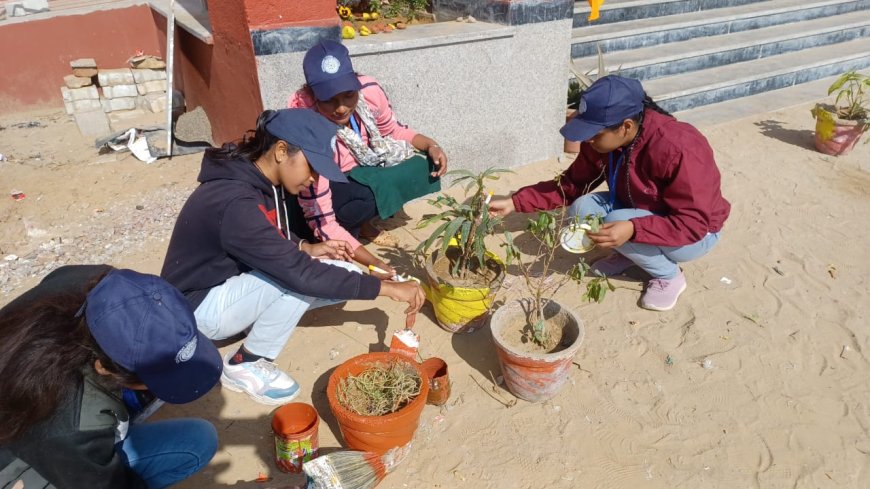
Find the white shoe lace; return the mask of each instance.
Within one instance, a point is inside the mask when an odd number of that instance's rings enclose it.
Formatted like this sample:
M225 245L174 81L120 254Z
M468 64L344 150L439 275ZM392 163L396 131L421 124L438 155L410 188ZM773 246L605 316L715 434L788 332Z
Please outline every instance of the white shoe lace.
M270 382L274 380L280 376L282 372L278 369L277 365L273 363L261 358L252 364L252 368L262 373L261 377L265 378Z

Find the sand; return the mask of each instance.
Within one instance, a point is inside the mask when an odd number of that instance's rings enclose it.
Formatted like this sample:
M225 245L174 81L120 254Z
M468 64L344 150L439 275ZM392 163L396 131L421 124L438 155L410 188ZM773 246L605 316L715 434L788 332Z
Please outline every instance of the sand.
M870 488L870 364L864 350L868 348L870 252L866 243L870 233L870 144L861 144L848 157L832 158L813 151L810 106L798 107L703 129L714 148L723 179L723 193L734 205L719 244L708 256L683 266L690 286L674 310L662 313L637 308L641 282L624 279L602 305L582 302L579 285L565 285L555 298L576 310L585 322L586 336L567 385L554 399L537 405L521 401L509 408L497 399L514 400L508 392L492 383L500 374L488 329L456 336L438 328L427 305L416 326L423 355L446 359L454 386L446 407L425 407L411 456L379 486L387 489L457 487L480 488ZM1 162L0 252L23 255L41 240L21 234L23 216L53 231L91 226L93 209L136 205L163 191L190 192L198 169L198 157L183 157L149 166L127 157L99 164L83 145L81 158L52 168ZM341 446L340 432L327 406L324 389L332 368L354 355L383 349L389 335L403 324L402 305L381 298L308 312L277 362L303 386L299 401L312 403L321 414L320 445L329 452ZM164 407L155 417L203 416L216 424L220 438L220 450L206 469L178 487L288 488L303 484L301 477L280 473L275 466L269 408L218 387L194 404ZM166 245L163 227L159 231L141 236L141 244L111 257L112 264L158 273ZM405 206L413 222L389 231L400 241L400 249L374 248L400 270L414 273L408 253L426 232L412 229L415 220L428 210L424 201ZM493 185L498 194L555 174L569 162L531 163ZM4 193L21 185L33 201L14 202ZM509 278L505 299L522 296L520 282ZM5 303L37 279L17 280ZM1 131L0 147L23 144ZM563 253L557 264L564 270L576 256ZM523 229L522 216L509 219L511 230ZM273 478L268 484L251 482L262 472ZM46 130L65 130L62 119Z

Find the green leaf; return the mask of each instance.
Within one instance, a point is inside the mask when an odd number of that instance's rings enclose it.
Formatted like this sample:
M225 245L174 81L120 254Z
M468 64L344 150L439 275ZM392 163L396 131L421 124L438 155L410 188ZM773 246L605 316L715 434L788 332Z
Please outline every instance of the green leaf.
M458 231L464 222L468 221L464 218L461 217L449 222L442 236L442 240L441 253L444 255L449 247L450 240L455 237Z
M466 219L460 230L461 237L460 244L460 248L463 252L466 250L466 246L468 242L470 230L472 222Z
M433 232L426 240L417 247L418 252L421 251L427 251L438 238L441 237L443 232L450 223L450 221L445 221L437 228Z

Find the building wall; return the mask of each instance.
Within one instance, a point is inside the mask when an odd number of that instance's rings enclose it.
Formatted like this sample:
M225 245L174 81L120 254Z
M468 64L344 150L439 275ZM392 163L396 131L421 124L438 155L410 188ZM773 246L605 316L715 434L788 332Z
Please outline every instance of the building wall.
M117 68L128 66L127 61L138 49L150 54L160 54L159 37L150 8L146 4L119 9L99 10L80 15L60 15L42 19L0 24L0 70L0 110L7 112L36 108L63 107L60 88L63 84L63 77L71 73L69 61L80 58L94 58L99 68Z
M560 155L563 139L558 131L565 121L565 94L568 71L566 54L570 46L571 19L515 25L491 27L488 35L463 33L453 30L486 28L480 23L466 27L455 22L411 27L407 32L408 40L403 42L398 37L374 36L368 39L346 41L356 71L378 78L387 93L400 121L437 140L450 157L452 167L479 170L492 166L512 167ZM269 109L285 107L288 96L305 81L301 70L303 52L258 55L257 59L264 106Z

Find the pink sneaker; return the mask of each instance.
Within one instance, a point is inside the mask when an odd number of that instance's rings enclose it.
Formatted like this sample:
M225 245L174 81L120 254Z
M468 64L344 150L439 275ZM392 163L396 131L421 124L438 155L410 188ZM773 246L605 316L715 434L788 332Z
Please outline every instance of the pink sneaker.
M641 298L641 306L646 309L661 311L666 311L672 309L676 304L679 297L687 286L685 276L681 270L678 275L671 279L652 279L648 282L646 290Z
M629 268L634 265L634 262L618 252L614 251L610 255L595 262L590 268L590 272L597 275L612 276L619 275Z

